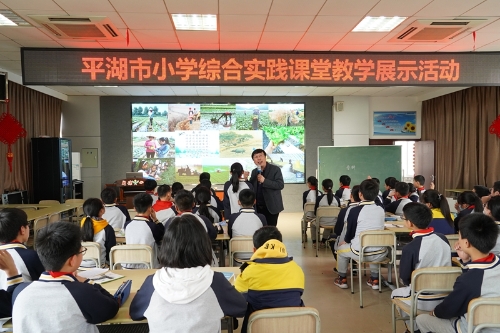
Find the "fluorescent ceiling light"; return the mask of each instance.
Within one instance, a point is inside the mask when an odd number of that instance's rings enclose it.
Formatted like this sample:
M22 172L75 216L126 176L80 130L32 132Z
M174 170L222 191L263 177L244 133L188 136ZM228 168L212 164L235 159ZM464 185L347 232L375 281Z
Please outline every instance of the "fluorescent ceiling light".
M26 21L22 18L10 10L2 9L0 9L0 26L31 26L31 24Z
M193 30L216 31L217 29L217 16L208 14L172 14L172 17L176 30Z
M397 17L399 16L391 17L386 17L384 16L376 17L367 16L351 31L356 32L387 32L391 31L404 21L408 17Z

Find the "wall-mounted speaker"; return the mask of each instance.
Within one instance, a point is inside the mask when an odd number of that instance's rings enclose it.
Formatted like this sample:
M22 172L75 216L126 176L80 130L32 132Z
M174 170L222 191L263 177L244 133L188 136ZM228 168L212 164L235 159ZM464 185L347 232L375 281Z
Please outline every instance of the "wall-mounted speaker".
M337 112L341 112L344 111L344 102L342 101L337 101L339 102L335 102L335 107Z
M0 100L1 102L5 102L8 98L8 76L6 72L0 72Z

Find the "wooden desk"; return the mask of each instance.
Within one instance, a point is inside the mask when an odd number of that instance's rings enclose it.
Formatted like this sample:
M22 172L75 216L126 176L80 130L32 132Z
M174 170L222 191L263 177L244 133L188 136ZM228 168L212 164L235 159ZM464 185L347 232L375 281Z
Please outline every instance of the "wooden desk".
M83 203L64 203L62 204L49 205L27 204L26 205L18 204L0 205L0 209L5 208L13 208L32 207L36 207L36 210L26 210L27 218L28 216L28 221L32 221L42 217L49 216L53 214L66 212L71 211L80 207L82 207Z
M455 197L453 198L457 198L459 194L465 191L470 191L470 189L445 189L445 192L450 192Z
M412 230L408 228L404 225L404 222L394 221L386 221L385 224L385 230L389 230L394 232L397 233L403 233L407 234L411 232Z

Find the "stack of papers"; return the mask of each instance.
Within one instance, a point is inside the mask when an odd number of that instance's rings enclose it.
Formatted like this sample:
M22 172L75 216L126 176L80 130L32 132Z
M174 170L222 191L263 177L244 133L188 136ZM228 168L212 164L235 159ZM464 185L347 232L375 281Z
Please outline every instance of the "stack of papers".
M123 278L124 276L109 271L109 269L95 268L94 268L81 272L78 273L79 276L92 280L96 283L100 284Z

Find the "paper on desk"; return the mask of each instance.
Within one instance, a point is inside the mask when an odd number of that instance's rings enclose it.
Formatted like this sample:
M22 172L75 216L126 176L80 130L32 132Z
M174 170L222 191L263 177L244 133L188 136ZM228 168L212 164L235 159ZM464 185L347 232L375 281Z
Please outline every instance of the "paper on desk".
M394 228L394 227L398 228L402 228L403 226L395 224L389 223L384 223L384 226L387 228Z
M91 279L96 277L108 271L110 269L104 268L93 268L88 270L79 272L78 275L84 278Z

